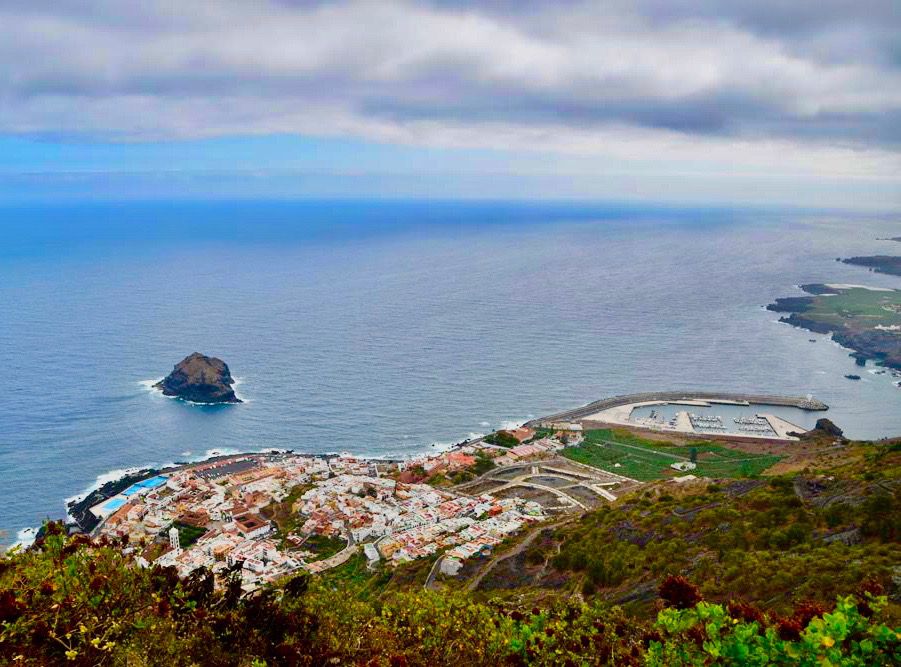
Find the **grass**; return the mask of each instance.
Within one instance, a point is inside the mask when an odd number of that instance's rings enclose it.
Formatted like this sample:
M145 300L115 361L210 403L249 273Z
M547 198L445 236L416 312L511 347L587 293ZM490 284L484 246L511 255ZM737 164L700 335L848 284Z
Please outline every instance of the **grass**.
M333 587L362 600L373 598L388 590L403 590L421 588L438 555L432 556L394 565L390 565L384 561L380 561L371 570L368 566L368 561L362 552L357 552L343 564L318 575L327 586Z
M884 292L857 288L851 288L832 295L815 297L809 309L804 312L805 317L837 326L841 326L851 323L856 323L870 327L877 325L887 326L901 324L901 291Z
M341 565L326 571L319 575L326 584L342 589L358 591L372 584L374 585L380 582L381 576L368 569L366 557L359 551ZM390 573L386 576L390 578Z
M315 560L323 560L342 551L348 545L345 539L338 537L331 537L315 534L310 536L304 543L302 549L313 552L316 556Z
M168 530L175 526L178 530L179 534L179 540L181 548L185 549L192 545L196 542L207 532L205 528L191 526L177 522L175 522L166 529L165 533L168 535Z
M668 442L647 440L625 432L606 429L586 431L585 439L580 445L563 449L563 455L572 460L641 481L650 481L680 474L669 466L673 463L690 460L693 448L697 455L697 468L691 472L696 475L717 478L739 478L756 476L779 461L781 457L769 455L756 455L731 450L712 442L700 442L689 445L676 445Z

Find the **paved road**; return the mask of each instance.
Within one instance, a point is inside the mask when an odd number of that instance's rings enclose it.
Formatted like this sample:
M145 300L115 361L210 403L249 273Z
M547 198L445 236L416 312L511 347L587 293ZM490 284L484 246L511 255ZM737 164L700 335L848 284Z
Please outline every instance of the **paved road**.
M573 505L580 507L585 510L589 509L585 505L571 496L556 488L532 482L526 482L525 480L534 475L530 474L520 476L509 481L502 486L492 491L492 495L501 491L518 486L537 489L551 493L556 496Z
M429 589L433 588L434 584L435 577L436 577L440 567L440 565L444 558L443 554L437 558L430 571L426 579L424 586L425 589Z

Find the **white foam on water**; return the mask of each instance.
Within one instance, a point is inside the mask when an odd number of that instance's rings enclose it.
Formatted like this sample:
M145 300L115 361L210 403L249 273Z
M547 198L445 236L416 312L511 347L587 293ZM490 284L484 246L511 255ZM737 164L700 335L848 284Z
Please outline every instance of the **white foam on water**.
M140 380L137 384L150 393L161 397L173 400L178 400L191 405L220 405L220 403L213 403L199 402L183 399L177 396L169 396L165 394L160 390L154 386L165 378L161 377L156 379ZM236 389L243 381L241 378L233 377L234 382L232 386L235 391L235 396L244 403L254 402L245 396L239 395Z
M243 395L238 394L237 388L245 382L242 377L233 376L234 383L233 381L232 389L234 390L235 396L237 398L244 403L252 402L252 399L247 398Z
M269 447L249 448L240 450L233 448L215 448L206 450L203 454L188 458L180 463L173 461L162 463L153 463L145 465L107 471L97 476L96 481L77 494L64 499L64 505L66 509L66 520L73 520L68 510L70 504L80 502L91 493L109 482L116 481L128 475L135 474L148 469L162 469L178 467L184 463L198 463L214 457L235 455L245 453L280 452L285 452L289 450ZM192 452L188 451L181 454L186 457Z
M65 499L65 504L68 509L69 503L76 503L81 501L91 493L101 487L106 483L118 480L127 475L139 472L154 466L142 466L140 467L131 467L123 469L115 469L98 475L94 483L82 491L75 495Z
M17 547L26 548L32 545L36 538L39 528L28 527L22 529L17 532L16 539L10 546L10 549Z
M199 461L219 456L235 455L241 453L241 450L225 447L227 448L215 448L206 450L204 454L195 460Z
M487 421L481 421L479 424L480 426L485 427L490 427L491 425L491 423Z
M429 447L440 452L447 451L453 448L454 442L434 442L430 443ZM422 452L411 456L417 457L418 456L426 456L434 452Z
M157 393L161 395L163 393L153 386L158 383L165 378L161 377L160 378L144 380L141 380L137 383L148 392Z
M505 420L500 422L500 430L512 430L518 428L524 424L527 419L517 420Z

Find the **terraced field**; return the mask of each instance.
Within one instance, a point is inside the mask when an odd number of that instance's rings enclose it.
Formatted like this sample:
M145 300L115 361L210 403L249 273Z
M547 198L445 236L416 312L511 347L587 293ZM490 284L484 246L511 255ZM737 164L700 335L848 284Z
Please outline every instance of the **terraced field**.
M563 450L563 455L575 461L641 481L650 481L682 474L669 466L674 463L690 460L694 448L697 468L691 472L696 475L717 478L739 478L755 476L779 461L781 457L769 455L755 455L731 450L712 442L700 442L690 445L676 445L665 442L645 440L627 433L601 429L586 432L584 441L580 445Z

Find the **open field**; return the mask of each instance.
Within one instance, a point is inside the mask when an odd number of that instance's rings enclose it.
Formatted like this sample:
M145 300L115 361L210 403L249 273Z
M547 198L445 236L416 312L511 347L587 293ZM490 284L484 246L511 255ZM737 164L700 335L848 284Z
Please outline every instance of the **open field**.
M678 445L661 441L652 441L637 437L627 432L599 429L586 432L584 442L577 446L564 449L563 455L575 461L603 469L641 481L648 481L683 474L671 468L671 464L690 460L692 448L697 452L697 468L690 472L699 476L735 478L754 476L778 462L781 457L767 454L752 454L732 450L712 442L700 442L690 445Z
M860 288L835 290L836 293L815 296L807 309L803 311L806 316L834 327L840 327L854 321L861 326L888 326L901 324L901 291L875 290Z
M901 370L901 290L877 289L846 285L829 285L811 284L800 287L813 296L782 298L766 307L774 311L791 313L786 317L781 317L780 321L816 332L831 333L834 340L843 346L853 349L858 360L870 359L894 369Z

